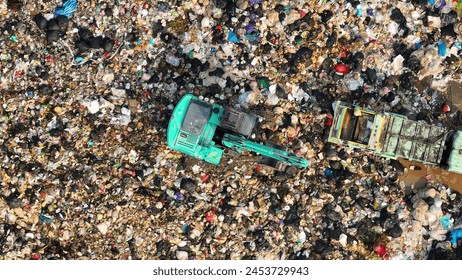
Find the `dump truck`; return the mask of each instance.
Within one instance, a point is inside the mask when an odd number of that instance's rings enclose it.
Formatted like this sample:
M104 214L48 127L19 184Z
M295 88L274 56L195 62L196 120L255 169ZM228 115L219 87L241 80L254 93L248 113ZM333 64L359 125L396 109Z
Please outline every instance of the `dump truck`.
M253 141L252 136L257 133L258 125L260 118L253 114L244 112L231 107L223 106L206 102L191 94L185 94L175 107L170 119L167 130L167 145L173 149L193 157L215 165L219 164L227 149L231 149L239 154L246 150L260 154L260 163L281 171L287 171L288 167L305 168L308 166L308 161L293 154L287 151L287 148L269 142L264 144Z
M333 122L329 134L328 141L350 148L356 148L370 151L379 156L394 159L401 158L434 166L439 166L449 171L462 174L462 132L434 125L427 124L423 121L414 121L402 115L388 112L380 113L344 102L335 102Z

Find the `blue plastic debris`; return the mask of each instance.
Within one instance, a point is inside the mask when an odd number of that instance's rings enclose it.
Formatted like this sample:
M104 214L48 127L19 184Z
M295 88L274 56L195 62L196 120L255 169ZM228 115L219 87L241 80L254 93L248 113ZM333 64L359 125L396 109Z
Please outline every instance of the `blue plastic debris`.
M460 228L453 230L451 233L451 244L454 246L458 245L457 244L457 240L460 238L462 238L462 228Z
M447 4L445 0L441 0L443 1L440 1L440 4L438 8L441 9L443 9L446 5Z
M228 41L236 43L240 42L239 41L239 40L235 34L232 30L229 30L228 33Z
M81 57L76 57L75 60L78 64L79 63L83 61L84 59Z
M150 38L149 40L149 44L153 45L155 41L153 38Z
M55 9L54 16L63 15L67 17L70 17L74 11L75 12L77 10L78 4L76 0L66 0L68 1L64 2L62 6Z
M258 39L259 39L260 32L257 30L255 30L248 33L245 35L250 42L252 42Z
M42 222L50 224L51 222L52 224L52 221L51 216L50 218L47 214L41 213L40 215L39 213L39 218Z
M461 43L457 41L458 42L456 42L453 44L457 47L456 48L460 50L462 47Z
M178 191L175 195L176 200L182 201L183 199L184 201L184 197L183 194L182 194L179 192Z
M326 168L324 172L326 177L331 177L333 174L333 170L329 168Z
M434 5L435 4L435 0L428 0L428 2L430 5Z
M251 24L249 24L244 27L246 32L247 33L251 32L255 30L257 30L255 25Z
M447 230L449 227L451 223L450 220L450 216L448 215L446 215L444 216L439 219L442 225L443 229Z
M443 57L446 56L447 50L446 44L445 43L440 41L440 42L437 43L438 49L438 55L443 56Z
M258 39L260 34L259 30L257 30L255 26L251 24L249 24L245 26L246 35L245 33L245 35L247 39L251 42L252 42Z
M250 6L254 6L258 4L261 4L262 2L262 0L250 0L249 2Z
M189 231L190 229L189 225L185 224L184 223L181 227L182 232L185 233Z

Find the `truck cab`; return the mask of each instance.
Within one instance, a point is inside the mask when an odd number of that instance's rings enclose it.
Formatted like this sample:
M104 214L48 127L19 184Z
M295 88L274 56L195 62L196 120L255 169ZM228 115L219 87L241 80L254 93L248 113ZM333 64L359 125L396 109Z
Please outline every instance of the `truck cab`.
M442 166L448 171L457 173L462 174L462 131L454 131L448 138L446 145L446 149L443 154Z

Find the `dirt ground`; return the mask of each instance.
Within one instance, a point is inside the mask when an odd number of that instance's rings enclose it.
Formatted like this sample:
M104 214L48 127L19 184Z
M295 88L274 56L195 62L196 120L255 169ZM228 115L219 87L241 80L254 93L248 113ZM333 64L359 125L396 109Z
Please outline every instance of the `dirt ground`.
M416 188L421 188L426 186L427 180L432 180L446 185L452 189L462 193L462 174L458 174L450 172L437 168L401 159L400 162L407 168L407 172L400 177L400 180L404 181L405 185L411 187L412 185ZM421 168L420 170L411 170L410 167L412 166L417 166Z

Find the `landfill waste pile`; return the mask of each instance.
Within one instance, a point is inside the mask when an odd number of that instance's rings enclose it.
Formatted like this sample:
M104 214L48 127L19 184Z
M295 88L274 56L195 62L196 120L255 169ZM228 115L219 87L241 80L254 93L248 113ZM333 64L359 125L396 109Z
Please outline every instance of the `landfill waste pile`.
M327 142L333 112L332 103L337 100L358 104L378 112L392 112L440 126L461 128L462 115L445 92L449 82L459 82L461 77L462 3L456 0L367 1L295 0L167 0L163 1L107 0L0 0L0 259L427 259L462 259L461 195L429 177L421 190L397 180L407 169L398 161L381 158L364 151L350 150ZM206 101L238 108L262 116L261 137L283 146L309 162L309 166L295 174L276 172L258 164L254 154L230 157L216 166L193 159L167 147L166 130L174 105L188 92Z

